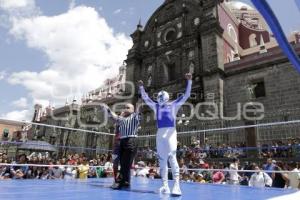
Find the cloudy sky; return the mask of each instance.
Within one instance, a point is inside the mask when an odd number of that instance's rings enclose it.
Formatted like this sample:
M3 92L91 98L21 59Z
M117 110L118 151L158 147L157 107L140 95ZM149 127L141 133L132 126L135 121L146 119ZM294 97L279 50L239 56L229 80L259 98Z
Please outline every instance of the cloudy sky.
M64 104L66 97L71 100L75 95L79 98L83 94L100 86L104 80L117 74L118 68L126 57L128 49L132 46L130 35L135 29L140 17L144 25L148 19L164 0L32 0L0 0L0 108L0 118L19 120L31 120L33 105L39 103L46 105L52 104L57 107ZM300 15L294 0L285 0L283 9L283 1L275 0L269 0L287 33L300 29L299 19Z

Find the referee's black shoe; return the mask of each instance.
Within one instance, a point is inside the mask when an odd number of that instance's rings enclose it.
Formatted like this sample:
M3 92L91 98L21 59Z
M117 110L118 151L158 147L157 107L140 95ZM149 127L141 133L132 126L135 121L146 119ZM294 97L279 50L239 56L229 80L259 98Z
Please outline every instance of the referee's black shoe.
M130 183L126 182L125 182L121 184L122 186L122 188L127 189L131 188L130 187Z
M121 184L118 182L116 182L110 187L114 190L120 190L121 188Z
M123 183L119 183L117 182L115 183L110 187L115 190L128 189L130 188L130 184L127 182Z

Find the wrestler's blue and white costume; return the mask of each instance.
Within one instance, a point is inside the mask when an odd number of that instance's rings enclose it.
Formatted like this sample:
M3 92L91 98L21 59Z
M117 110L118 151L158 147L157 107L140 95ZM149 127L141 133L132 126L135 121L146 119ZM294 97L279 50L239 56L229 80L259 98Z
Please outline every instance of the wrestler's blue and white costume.
M156 116L158 129L156 139L157 151L159 158L160 170L161 178L162 176L163 185L161 189L163 193L170 193L168 185L168 159L171 166L173 177L175 179L175 183L173 188L172 193L173 194L181 195L179 184L179 168L178 163L176 157L177 141L176 122L176 117L177 113L180 108L186 101L189 97L191 92L192 81L188 79L186 90L184 95L172 102L168 102L168 95L165 91L161 91L158 95L157 99L157 103L150 99L148 95L145 91L143 86L140 86L141 95L146 104L154 111Z

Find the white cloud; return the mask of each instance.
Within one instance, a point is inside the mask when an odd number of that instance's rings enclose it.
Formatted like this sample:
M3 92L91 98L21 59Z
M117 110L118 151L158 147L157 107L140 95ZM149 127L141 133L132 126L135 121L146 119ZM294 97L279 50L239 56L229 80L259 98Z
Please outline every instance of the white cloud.
M4 9L11 9L22 8L26 7L31 6L34 4L34 0L0 0L0 7Z
M27 16L27 17L30 16L36 15L40 13L40 9L36 7L35 0L0 0L0 10L2 10L8 13L11 17L15 18Z
M66 97L78 96L84 93L99 87L106 78L114 76L118 73L118 68L126 57L128 50L132 44L131 40L123 34L113 32L104 19L92 8L83 6L79 6L69 10L68 12L60 15L50 17L44 16L38 16L27 18L15 18L13 21L13 26L10 33L17 38L26 41L28 47L43 51L47 56L49 60L47 67L44 71L38 72L24 71L12 73L8 79L9 83L21 85L25 87L29 92L30 97L32 97L34 103L49 102L64 103Z
M121 13L122 9L118 9L114 11L113 14L117 14Z
M0 71L0 80L2 80L6 78L7 74L5 71Z
M29 110L16 110L5 114L0 117L3 119L12 120L23 121L23 120L27 121L31 120L32 114Z
M11 104L15 107L17 108L24 109L28 106L27 99L25 97L21 97L21 98L17 100L12 102Z

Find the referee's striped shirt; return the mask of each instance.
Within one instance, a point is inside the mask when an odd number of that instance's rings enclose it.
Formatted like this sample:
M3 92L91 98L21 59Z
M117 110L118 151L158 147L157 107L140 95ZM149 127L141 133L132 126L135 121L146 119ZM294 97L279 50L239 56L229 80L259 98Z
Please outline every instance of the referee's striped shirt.
M132 137L137 137L138 128L140 124L140 114L138 113L132 113L130 116L126 117L119 117L118 120L119 130L120 138L122 139Z

